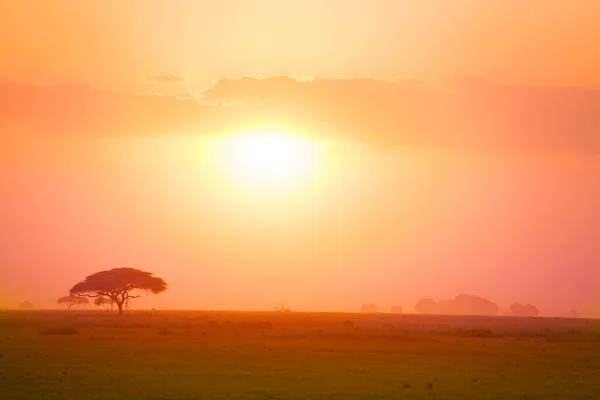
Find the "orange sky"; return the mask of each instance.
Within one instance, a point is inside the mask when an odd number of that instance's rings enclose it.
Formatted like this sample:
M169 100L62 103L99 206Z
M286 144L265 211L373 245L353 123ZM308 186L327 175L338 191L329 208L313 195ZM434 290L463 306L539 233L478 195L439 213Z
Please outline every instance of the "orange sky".
M41 83L84 83L103 87L132 89L144 73L188 73L194 90L207 85L215 79L226 76L267 76L283 74L301 77L355 77L441 79L468 74L484 76L495 81L568 85L600 85L600 50L598 45L600 6L596 1L576 0L567 5L561 0L530 1L472 0L438 1L295 0L233 0L211 1L181 0L144 0L88 2L73 0L25 0L0 2L0 51L2 58L0 74L4 79Z
M488 297L504 308L514 301L532 302L545 311L598 310L600 239L600 3L592 1L325 1L68 1L0 1L0 249L0 306L12 307L26 299L46 308L87 273L126 265L151 271L171 284L167 293L137 303L143 307L265 309L280 301L296 309L357 310L362 303L399 304L410 310L419 297L447 298L463 292ZM245 192L233 182L225 189L226 174L210 161L201 140L266 125L301 134L305 139L326 145L319 179L293 194Z

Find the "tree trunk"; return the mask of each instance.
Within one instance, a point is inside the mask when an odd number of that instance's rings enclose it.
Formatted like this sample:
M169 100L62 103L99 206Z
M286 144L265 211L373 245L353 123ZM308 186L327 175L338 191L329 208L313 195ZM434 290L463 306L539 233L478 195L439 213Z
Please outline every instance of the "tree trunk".
M123 315L123 303L121 302L116 302L118 309L118 313L120 316Z

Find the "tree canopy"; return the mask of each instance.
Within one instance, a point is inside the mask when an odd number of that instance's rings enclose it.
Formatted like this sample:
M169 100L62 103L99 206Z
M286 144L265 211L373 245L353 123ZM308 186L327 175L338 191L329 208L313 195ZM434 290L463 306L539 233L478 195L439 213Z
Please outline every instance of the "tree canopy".
M69 292L73 295L98 298L101 297L110 299L118 306L119 314L123 314L123 306L127 307L131 299L138 298L144 293L159 294L167 289L167 285L162 278L154 277L151 273L132 268L115 268L110 270L102 271L96 273L88 276L82 281L73 286Z
M105 304L107 304L111 306L111 311L115 302L111 299L107 297L99 296L94 299L94 304L99 307Z
M21 310L32 310L35 308L33 304L32 303L28 301L24 301L18 305L18 309Z
M437 302L434 300L430 298L422 298L417 301L417 302L414 307L414 308L417 313L428 314L435 314L437 310L438 306Z
M363 304L361 307L360 312L363 313L380 313L380 311L379 307L373 304Z
M530 304L526 304L524 305L518 302L514 302L516 303L511 304L510 309L512 313L516 316L533 316L531 317L539 316L540 312L534 305Z
M398 314L402 314L403 312L403 307L398 305L395 305L390 308L390 313Z
M438 301L438 302L432 299L421 299L416 303L414 308L417 313L430 314L452 314L475 315L496 315L499 313L499 309L498 305L486 299L472 295L461 294L452 299Z
M88 304L90 300L86 297L81 296L72 294L69 294L71 295L61 297L57 301L58 304L63 304L68 306L66 307L70 310L73 305L84 304Z

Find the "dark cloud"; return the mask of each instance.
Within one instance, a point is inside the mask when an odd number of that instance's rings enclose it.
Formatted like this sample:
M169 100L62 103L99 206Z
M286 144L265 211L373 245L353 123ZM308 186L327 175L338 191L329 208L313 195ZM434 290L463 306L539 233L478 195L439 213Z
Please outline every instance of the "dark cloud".
M284 123L325 138L342 136L385 148L400 146L470 147L480 150L502 149L534 151L600 152L600 89L548 87L520 85L498 85L483 79L465 78L451 80L442 87L434 87L415 80L382 81L368 78L350 79L295 79L284 75L262 79L249 77L220 79L202 93L197 102L193 96L139 95L106 92L83 86L40 87L0 84L0 122L32 126L43 131L83 134L126 134L147 135L192 132L227 131L254 124L269 123Z

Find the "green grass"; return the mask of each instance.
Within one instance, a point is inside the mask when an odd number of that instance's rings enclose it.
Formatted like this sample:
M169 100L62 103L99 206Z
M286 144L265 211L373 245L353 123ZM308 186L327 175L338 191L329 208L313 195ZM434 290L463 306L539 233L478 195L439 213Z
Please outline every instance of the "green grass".
M530 318L289 313L193 312L131 313L121 318L105 312L0 312L0 400L55 399L188 399L563 399L597 399L600 387L600 321Z

